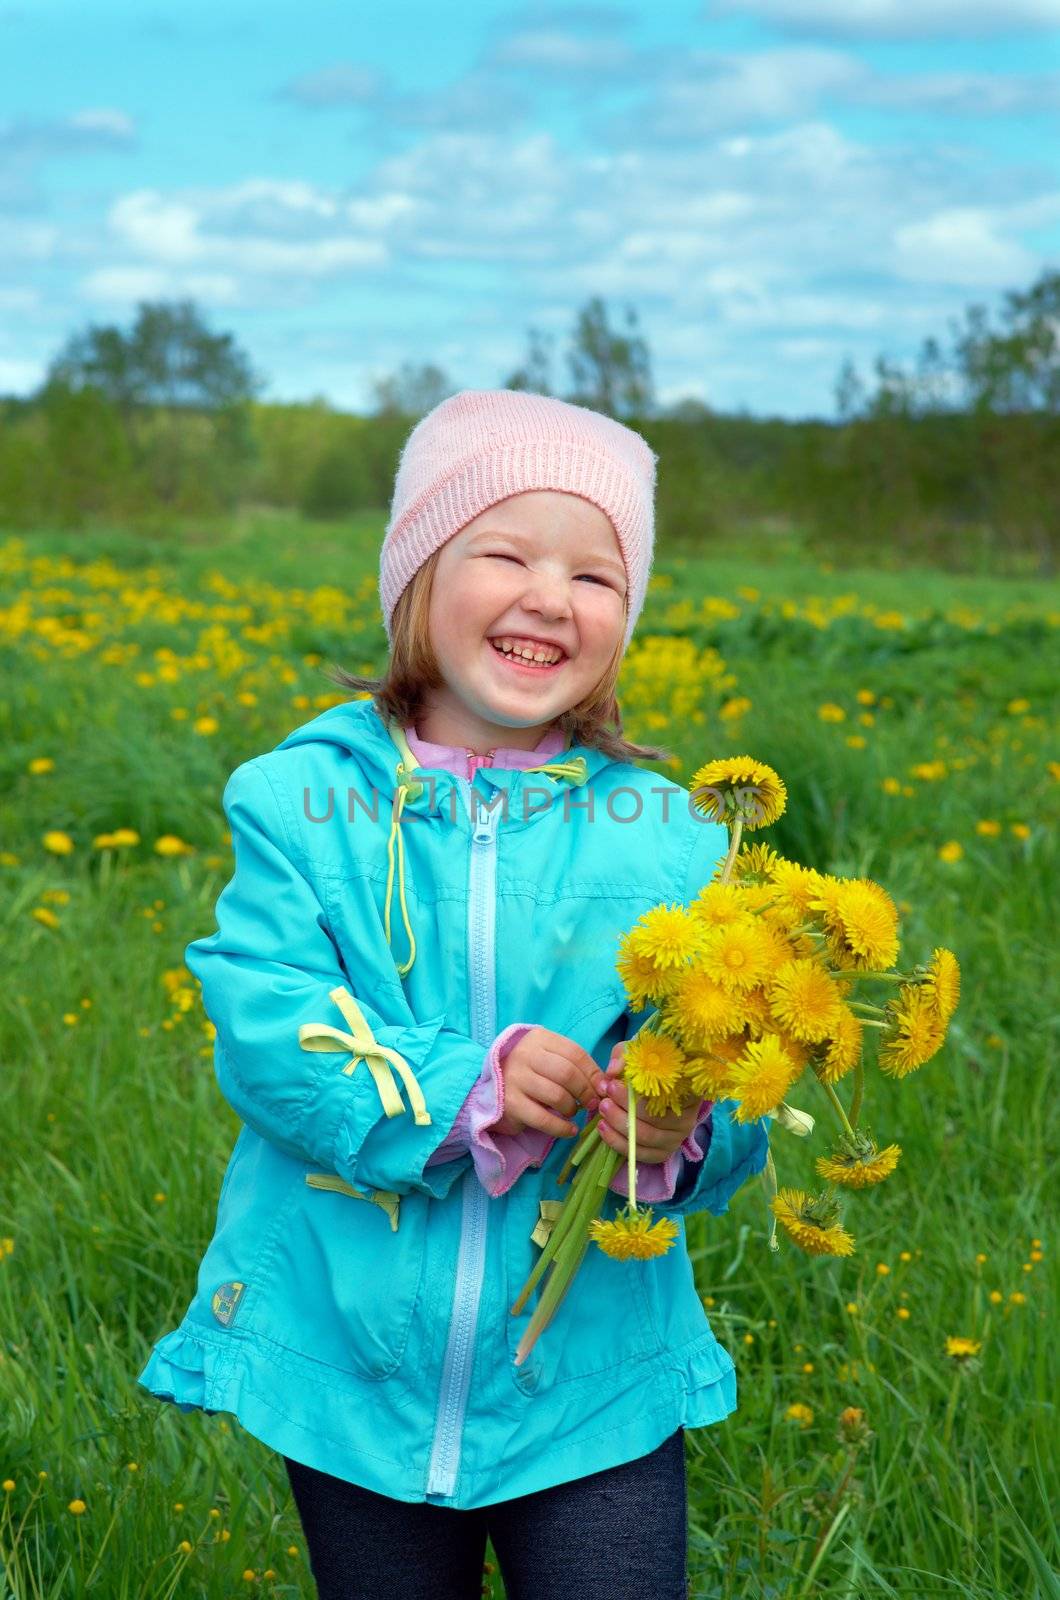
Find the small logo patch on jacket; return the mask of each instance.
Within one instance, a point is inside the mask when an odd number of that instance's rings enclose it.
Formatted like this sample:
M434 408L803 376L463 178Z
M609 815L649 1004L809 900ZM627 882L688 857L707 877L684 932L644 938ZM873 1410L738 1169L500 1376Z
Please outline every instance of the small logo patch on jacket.
M223 1325L230 1325L245 1287L244 1282L230 1281L221 1284L213 1293L211 1304L214 1315Z

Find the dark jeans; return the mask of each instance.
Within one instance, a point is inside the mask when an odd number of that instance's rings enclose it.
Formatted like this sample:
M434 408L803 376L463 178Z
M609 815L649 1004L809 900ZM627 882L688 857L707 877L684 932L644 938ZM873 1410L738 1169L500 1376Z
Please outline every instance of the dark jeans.
M687 1493L683 1426L651 1453L627 1463L519 1497L470 1510L395 1500L283 1457L304 1531L320 1600L480 1600L487 1535L493 1542L508 1600L687 1600Z

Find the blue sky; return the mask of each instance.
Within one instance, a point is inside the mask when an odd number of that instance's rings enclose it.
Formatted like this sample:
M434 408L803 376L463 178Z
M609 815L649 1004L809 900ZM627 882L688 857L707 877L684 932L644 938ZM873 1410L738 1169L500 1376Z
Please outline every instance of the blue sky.
M411 0L151 4L149 0L0 0L0 393L30 394L68 336L94 322L131 326L139 300L193 298L215 331L230 331L268 382L264 399L327 398L342 409L367 409L374 381L408 362L440 365L453 388L497 387L524 361L529 327L553 337L555 391L570 387L563 355L578 312L597 294L619 327L631 305L650 348L657 401L692 395L721 410L786 417L835 416L835 376L846 357L867 377L878 354L911 368L927 334L942 338L973 302L997 312L1008 289L1024 289L1060 259L1060 0L626 0L626 4Z

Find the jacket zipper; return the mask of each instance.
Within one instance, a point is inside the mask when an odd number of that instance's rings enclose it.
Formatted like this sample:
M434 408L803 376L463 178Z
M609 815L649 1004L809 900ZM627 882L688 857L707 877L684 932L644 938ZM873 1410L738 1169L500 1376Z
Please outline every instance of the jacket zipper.
M485 1266L489 1197L472 1165L463 1178L461 1229L455 1287L426 1492L428 1496L452 1497L458 1473L462 1433L474 1354L475 1334ZM485 1048L491 1044L496 1032L495 953L496 835L500 809L499 805L480 816L475 812L471 781L460 779L467 792L469 818L475 817L471 835L469 874L468 955L471 990L471 1025L473 1038Z

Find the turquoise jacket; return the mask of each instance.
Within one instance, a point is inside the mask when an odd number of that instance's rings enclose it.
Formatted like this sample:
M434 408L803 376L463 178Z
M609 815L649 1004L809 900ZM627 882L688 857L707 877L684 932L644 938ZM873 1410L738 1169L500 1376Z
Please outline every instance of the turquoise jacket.
M693 813L687 789L582 745L530 771L480 768L471 783L444 770L416 768L403 736L366 698L331 708L231 775L224 793L236 871L216 902L217 931L190 944L185 955L216 1029L215 1069L221 1091L243 1121L220 1189L215 1232L199 1267L197 1291L179 1327L160 1338L137 1381L181 1409L234 1413L245 1429L277 1452L395 1499L467 1509L529 1493L645 1455L676 1430L716 1423L736 1408L735 1364L714 1336L694 1282L682 1217L698 1210L723 1215L734 1192L767 1162L769 1118L743 1126L732 1119L733 1101L716 1102L706 1158L688 1166L673 1199L653 1207L679 1224L679 1239L657 1260L617 1262L591 1246L559 1311L522 1366L512 1360L539 1291L517 1317L509 1311L538 1256L544 1203L566 1195L554 1181L572 1146L563 1138L503 1196L489 1197L468 1154L428 1167L481 1071L487 1046L508 1022L532 1022L575 1039L600 1065L646 1018L630 1012L615 966L619 936L651 905L691 900L727 850L726 829ZM606 1190L603 1215L614 1216L624 1199Z

